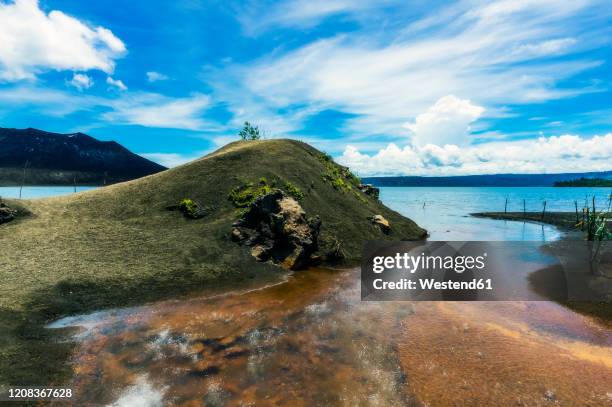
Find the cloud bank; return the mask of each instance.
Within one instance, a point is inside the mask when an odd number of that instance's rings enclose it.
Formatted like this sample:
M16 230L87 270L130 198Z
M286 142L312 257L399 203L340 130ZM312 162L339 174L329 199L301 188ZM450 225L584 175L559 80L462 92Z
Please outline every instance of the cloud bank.
M362 153L354 146L348 145L338 161L356 171L360 176L377 175L428 175L432 176L511 173L549 173L603 171L610 170L610 157L612 157L612 132L604 135L585 138L575 135L565 135L510 142L494 142L464 147L453 145L440 146L429 144L422 146L411 146L399 147L393 143L371 155Z

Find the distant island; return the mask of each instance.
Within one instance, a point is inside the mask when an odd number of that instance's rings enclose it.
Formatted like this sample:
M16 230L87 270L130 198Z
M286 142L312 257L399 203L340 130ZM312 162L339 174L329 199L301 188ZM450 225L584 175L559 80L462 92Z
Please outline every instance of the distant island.
M559 181L554 183L554 187L612 187L612 179L594 178L588 178L580 177L582 178L572 180L564 181Z
M480 187L484 186L493 187L553 187L557 182L574 181L581 178L586 180L599 179L610 183L612 179L612 171L604 171L602 172L574 173L544 174L503 174L481 175L455 176L432 177L416 176L363 177L361 181L379 187L410 187L416 186L439 187ZM609 186L608 185L570 185L573 186Z
M31 185L71 185L75 183L81 185L105 185L138 178L165 170L167 168L131 152L127 149L114 141L101 141L83 133L59 134L31 128L23 129L0 128L0 186Z

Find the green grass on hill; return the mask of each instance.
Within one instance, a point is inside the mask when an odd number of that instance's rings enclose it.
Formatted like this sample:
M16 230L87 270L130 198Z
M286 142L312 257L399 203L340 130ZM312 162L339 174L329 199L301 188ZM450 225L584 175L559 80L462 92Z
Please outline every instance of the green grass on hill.
M137 304L201 290L223 284L235 284L240 280L278 272L278 268L269 264L255 262L246 248L230 241L231 226L241 211L228 199L232 190L251 183L256 186L262 178L296 196L309 216L319 215L322 221L321 244L323 250L340 244L350 263L357 261L365 240L392 239L422 239L426 232L410 220L385 207L377 200L358 191L356 178L345 169L330 162L319 151L304 143L288 140L233 142L205 157L188 164L140 179L68 196L19 202L31 214L0 226L0 384L43 385L62 382L71 372L65 361L71 349L69 344L56 344L43 324L61 316L108 307ZM210 211L201 219L191 219L180 212L167 210L187 198ZM392 231L386 236L367 219L375 214L381 214L391 222Z

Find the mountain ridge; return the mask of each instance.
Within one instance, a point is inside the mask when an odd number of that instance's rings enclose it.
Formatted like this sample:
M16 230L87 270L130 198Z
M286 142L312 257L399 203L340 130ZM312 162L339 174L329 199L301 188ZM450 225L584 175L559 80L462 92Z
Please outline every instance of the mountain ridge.
M487 186L510 187L535 187L554 186L554 182L560 182L574 180L582 177L587 178L597 178L612 179L612 170L610 171L575 173L541 174L493 174L437 177L415 176L363 177L362 181L378 187L426 186L449 187L455 186L468 187Z
M0 127L0 185L18 185L22 183L26 185L69 185L75 183L82 185L104 185L138 178L165 170L167 168L133 153L116 141L102 141L81 132L64 134L50 132L33 128L20 129ZM26 169L24 178L24 166Z

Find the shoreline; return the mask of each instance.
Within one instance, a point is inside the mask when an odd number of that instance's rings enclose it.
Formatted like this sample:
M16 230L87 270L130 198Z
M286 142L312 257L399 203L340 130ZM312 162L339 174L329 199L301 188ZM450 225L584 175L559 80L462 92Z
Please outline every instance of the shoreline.
M518 222L520 221L539 224L555 226L561 233L561 237L557 240L544 243L541 249L547 252L563 251L567 242L579 240L584 241L581 230L575 228L576 214L571 212L554 212L546 213L542 220L542 213L534 212L481 212L469 214L475 217ZM612 327L612 303L608 302L590 302L566 300L549 297L549 301L557 303L577 313L595 318L600 322L608 327ZM545 293L547 289L546 285L559 283L558 281L550 280L550 275L557 273L554 266L541 269L531 274L532 278L530 282L535 285L532 287L537 291ZM549 279L539 280L537 275L543 275L549 273ZM609 244L607 248L607 253L610 253ZM605 280L606 277L599 277Z
M470 213L470 216L478 218L486 218L498 220L519 221L540 224L552 225L557 227L562 232L579 232L575 229L576 221L576 214L572 212L547 212L542 216L542 212L478 212L476 213Z

